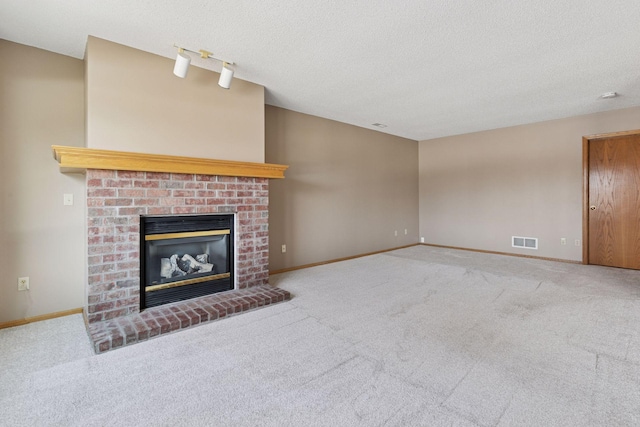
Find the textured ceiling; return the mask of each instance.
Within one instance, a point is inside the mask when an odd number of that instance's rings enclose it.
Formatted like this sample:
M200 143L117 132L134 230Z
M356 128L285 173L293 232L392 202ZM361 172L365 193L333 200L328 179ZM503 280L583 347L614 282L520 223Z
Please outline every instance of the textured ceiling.
M408 0L403 2L372 0L302 0L181 0L1 0L0 5L0 38L82 59L88 34L166 57L175 57L174 42L192 50L205 49L237 63L236 77L265 86L268 104L377 130L372 124L378 122L388 126L380 131L417 140L421 140L640 105L640 5L637 0L538 0L534 1L492 0L480 1ZM219 71L219 62L195 60L191 64ZM599 99L599 94L615 90L622 96L612 99Z

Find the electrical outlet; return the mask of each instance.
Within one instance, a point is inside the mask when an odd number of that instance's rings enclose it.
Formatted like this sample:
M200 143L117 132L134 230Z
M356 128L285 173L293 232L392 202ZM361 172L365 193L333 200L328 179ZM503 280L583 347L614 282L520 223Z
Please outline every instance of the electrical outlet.
M397 238L398 234L398 231L396 230L395 229L394 234Z
M566 245L567 243L567 242L566 238L561 238L560 240L560 244L562 245Z
M281 248L282 253L286 253L286 244L283 244Z
M29 290L29 277L21 277L19 278L18 279L18 290L20 291L24 291Z
M74 205L73 204L73 194L69 193L65 193L63 196L63 205L68 206Z
M421 237L420 240L421 243L425 243L425 238L423 237Z
M576 239L574 243L575 243L575 246L581 246L581 241L578 239Z
M404 235L407 235L408 234L408 230L406 229L404 229Z

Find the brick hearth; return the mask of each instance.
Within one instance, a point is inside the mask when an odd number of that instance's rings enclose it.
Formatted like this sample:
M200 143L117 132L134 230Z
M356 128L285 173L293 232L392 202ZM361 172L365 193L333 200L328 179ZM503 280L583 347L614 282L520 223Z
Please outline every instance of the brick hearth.
M262 178L147 172L118 171L86 169L88 231L87 240L88 270L86 314L90 333L97 353L194 325L288 299L288 293L268 286L268 178ZM231 213L236 214L235 259L235 290L150 309L140 313L140 215L204 214Z
M147 309L143 312L91 324L88 329L96 353L101 353L179 330L188 328L280 302L290 300L290 292L267 285L260 285L245 289L228 291L180 302Z

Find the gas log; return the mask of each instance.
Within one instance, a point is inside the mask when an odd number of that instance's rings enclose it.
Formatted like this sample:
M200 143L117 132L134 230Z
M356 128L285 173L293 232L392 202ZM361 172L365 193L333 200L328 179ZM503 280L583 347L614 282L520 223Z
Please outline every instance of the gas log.
M162 278L169 279L190 274L212 272L215 265L210 263L208 254L198 254L195 258L189 254L185 254L181 256L174 254L169 258L161 258L160 274Z

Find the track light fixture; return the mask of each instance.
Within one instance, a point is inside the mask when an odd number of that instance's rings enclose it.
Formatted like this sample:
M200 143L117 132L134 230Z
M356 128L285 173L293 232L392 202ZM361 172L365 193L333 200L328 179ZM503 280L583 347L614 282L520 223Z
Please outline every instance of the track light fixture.
M176 62L174 68L174 73L177 77L184 78L187 76L188 69L192 58L184 52L189 52L199 54L202 59L213 59L222 62L223 66L219 77L218 85L225 89L229 89L231 84L234 73L234 70L228 66L234 64L233 62L227 61L214 57L212 53L205 50L194 51L178 46L174 44L174 47L178 48L178 54L176 58Z

